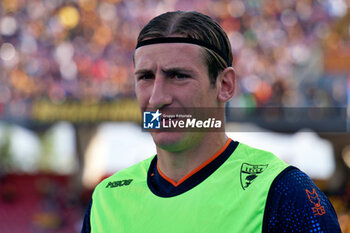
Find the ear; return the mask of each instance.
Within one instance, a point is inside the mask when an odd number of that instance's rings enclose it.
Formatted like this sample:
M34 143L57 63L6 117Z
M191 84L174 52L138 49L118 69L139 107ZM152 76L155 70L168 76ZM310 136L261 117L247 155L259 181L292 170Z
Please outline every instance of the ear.
M233 67L228 67L219 74L217 80L216 79L217 92L218 100L221 102L226 102L230 100L234 93L235 88L235 84L236 76Z

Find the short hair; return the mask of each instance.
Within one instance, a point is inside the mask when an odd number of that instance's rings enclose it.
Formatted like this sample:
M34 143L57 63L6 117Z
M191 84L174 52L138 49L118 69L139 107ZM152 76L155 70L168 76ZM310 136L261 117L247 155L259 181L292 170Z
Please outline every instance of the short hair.
M231 66L233 58L229 40L226 34L219 24L217 23L210 17L201 13L193 11L188 12L180 11L175 11L173 12L168 12L160 15L154 18L145 26L143 28L138 36L137 43L147 39L165 37L176 35L180 35L185 37L204 41L216 47L224 53L229 60ZM203 58L208 68L208 74L211 84L215 85L218 74L227 67L227 63L221 56L209 49L203 47L205 50Z

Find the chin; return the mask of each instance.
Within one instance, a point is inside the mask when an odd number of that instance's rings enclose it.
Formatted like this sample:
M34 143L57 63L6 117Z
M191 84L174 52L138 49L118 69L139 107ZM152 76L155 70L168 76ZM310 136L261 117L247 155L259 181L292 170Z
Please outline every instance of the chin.
M156 145L156 146L165 150L168 148L176 147L176 145L181 144L181 141L183 141L185 136L183 132L152 132L151 134Z
M152 132L152 136L155 144L159 148L166 151L173 152L180 152L190 148L191 147L197 142L199 138L198 135L196 137L193 133L179 132Z

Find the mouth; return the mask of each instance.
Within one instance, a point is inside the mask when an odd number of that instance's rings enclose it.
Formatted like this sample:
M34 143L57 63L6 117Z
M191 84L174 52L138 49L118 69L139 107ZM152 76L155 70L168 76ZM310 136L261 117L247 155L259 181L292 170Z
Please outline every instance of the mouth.
M174 122L179 120L179 118L177 117L162 117L161 120L162 123L167 123L167 125L170 121Z

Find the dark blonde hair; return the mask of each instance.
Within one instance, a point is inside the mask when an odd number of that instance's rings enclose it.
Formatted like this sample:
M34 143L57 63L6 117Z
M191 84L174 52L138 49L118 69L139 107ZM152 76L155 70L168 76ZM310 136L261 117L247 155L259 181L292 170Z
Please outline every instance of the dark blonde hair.
M210 17L198 12L193 11L189 12L179 11L167 12L152 19L141 31L137 40L138 43L144 40L152 38L168 37L174 35L179 35L190 38L204 41L216 47L224 53L229 60L230 66L232 63L232 54L229 40L226 34L220 26L212 19ZM211 84L215 85L216 79L219 73L227 67L227 65L224 59L216 53L209 49L203 47L204 51L203 57L208 69L208 73Z

